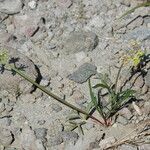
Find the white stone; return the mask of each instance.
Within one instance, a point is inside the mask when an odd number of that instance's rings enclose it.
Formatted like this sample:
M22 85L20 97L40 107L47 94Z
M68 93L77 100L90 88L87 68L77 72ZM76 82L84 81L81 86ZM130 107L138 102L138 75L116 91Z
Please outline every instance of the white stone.
M36 1L32 0L34 1L30 1L28 4L28 5L31 9L35 9L37 5Z

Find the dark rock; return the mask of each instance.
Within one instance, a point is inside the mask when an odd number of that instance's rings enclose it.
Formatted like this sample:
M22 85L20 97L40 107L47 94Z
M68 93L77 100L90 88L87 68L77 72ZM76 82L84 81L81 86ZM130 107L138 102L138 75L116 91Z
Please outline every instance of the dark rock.
M78 135L76 132L68 131L63 131L60 136L62 137L63 141L63 142L67 143L70 142L74 144L77 142L79 136Z
M142 41L150 39L150 29L145 27L138 27L140 28L136 28L125 35L124 38L126 40L132 40L130 39L134 40L132 39Z
M79 67L78 70L77 70L67 77L71 80L73 80L73 81L81 84L87 81L92 75L96 74L96 66L93 65L88 63L85 63Z
M75 32L71 33L71 34L68 38L64 44L64 47L62 53L69 54L71 54L83 51L85 52L92 51L98 44L98 38L96 34L92 32L78 31L80 32Z
M46 137L47 133L47 129L45 128L36 128L38 129L34 129L35 135L37 139L42 139L43 141Z

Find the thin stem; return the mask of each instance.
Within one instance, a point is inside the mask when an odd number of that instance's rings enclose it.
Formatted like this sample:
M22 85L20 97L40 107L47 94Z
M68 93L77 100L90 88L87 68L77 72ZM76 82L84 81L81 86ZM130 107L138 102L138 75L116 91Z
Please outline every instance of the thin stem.
M85 111L82 111L84 110L78 108L71 104L66 101L63 100L63 99L52 93L42 86L37 83L26 75L20 71L16 68L11 66L11 69L17 73L19 75L34 85L48 95L52 97L56 100L65 105L73 109L74 110L75 110L81 113L86 115L90 118L98 122L103 125L104 125L102 122L93 116L89 114Z
M115 95L117 92L117 86L120 75L122 68L124 64L123 62L119 68L116 79L115 84Z

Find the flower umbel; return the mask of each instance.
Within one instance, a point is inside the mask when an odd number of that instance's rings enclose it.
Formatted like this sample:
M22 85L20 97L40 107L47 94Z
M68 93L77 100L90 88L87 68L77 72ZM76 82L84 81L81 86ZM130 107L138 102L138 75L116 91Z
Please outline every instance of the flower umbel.
M7 63L8 59L8 53L5 51L4 51L0 53L0 63L1 65L5 65Z

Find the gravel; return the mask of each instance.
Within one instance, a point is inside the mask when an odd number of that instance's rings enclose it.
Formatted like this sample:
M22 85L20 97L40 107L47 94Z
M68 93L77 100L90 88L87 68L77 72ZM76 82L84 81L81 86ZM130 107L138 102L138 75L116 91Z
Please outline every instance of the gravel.
M108 0L79 0L75 1L71 0L12 0L0 0L0 51L7 49L12 57L19 57L17 66L22 64L26 66L23 72L31 77L35 81L37 81L48 90L61 97L68 102L84 109L87 104L90 100L89 89L88 85L86 81L92 76L92 83L96 84L99 83L99 79L95 79L93 75L100 73L110 73L113 82L116 78L118 63L118 56L122 58L123 55L119 53L133 48L130 44L131 40L140 40L139 47L149 52L150 43L149 16L149 7L142 7L137 9L133 12L122 19L117 19L127 10L137 5L140 2L127 0L112 1ZM78 130L72 131L64 131L68 123L66 119L70 113L70 109L55 102L53 98L49 97L44 93L38 89L33 90L33 86L25 80L17 75L14 76L6 69L3 74L0 74L0 144L2 148L8 150L21 149L30 150L28 149L36 150L67 149L65 150L76 149L89 150L93 148L98 149L113 144L115 140L122 139L125 133L129 133L135 129L136 123L141 123L149 119L149 102L150 94L149 89L150 85L149 80L149 72L143 77L138 78L133 86L134 89L138 91L138 98L143 101L136 101L136 107L129 104L117 112L118 118L112 116L112 126L105 128L90 119L88 119L86 124L82 126L84 131L84 136L78 135ZM127 69L123 70L120 77L130 76L130 72L128 64L126 64ZM131 145L124 144L117 149L138 149ZM150 148L145 144L140 142L139 150ZM132 84L130 81L124 88L129 88ZM143 135L142 140L148 141L148 137ZM145 69L149 69L150 63L146 63ZM93 112L95 117L100 118L99 114ZM138 73L134 76L133 83ZM135 110L141 115L138 115Z

